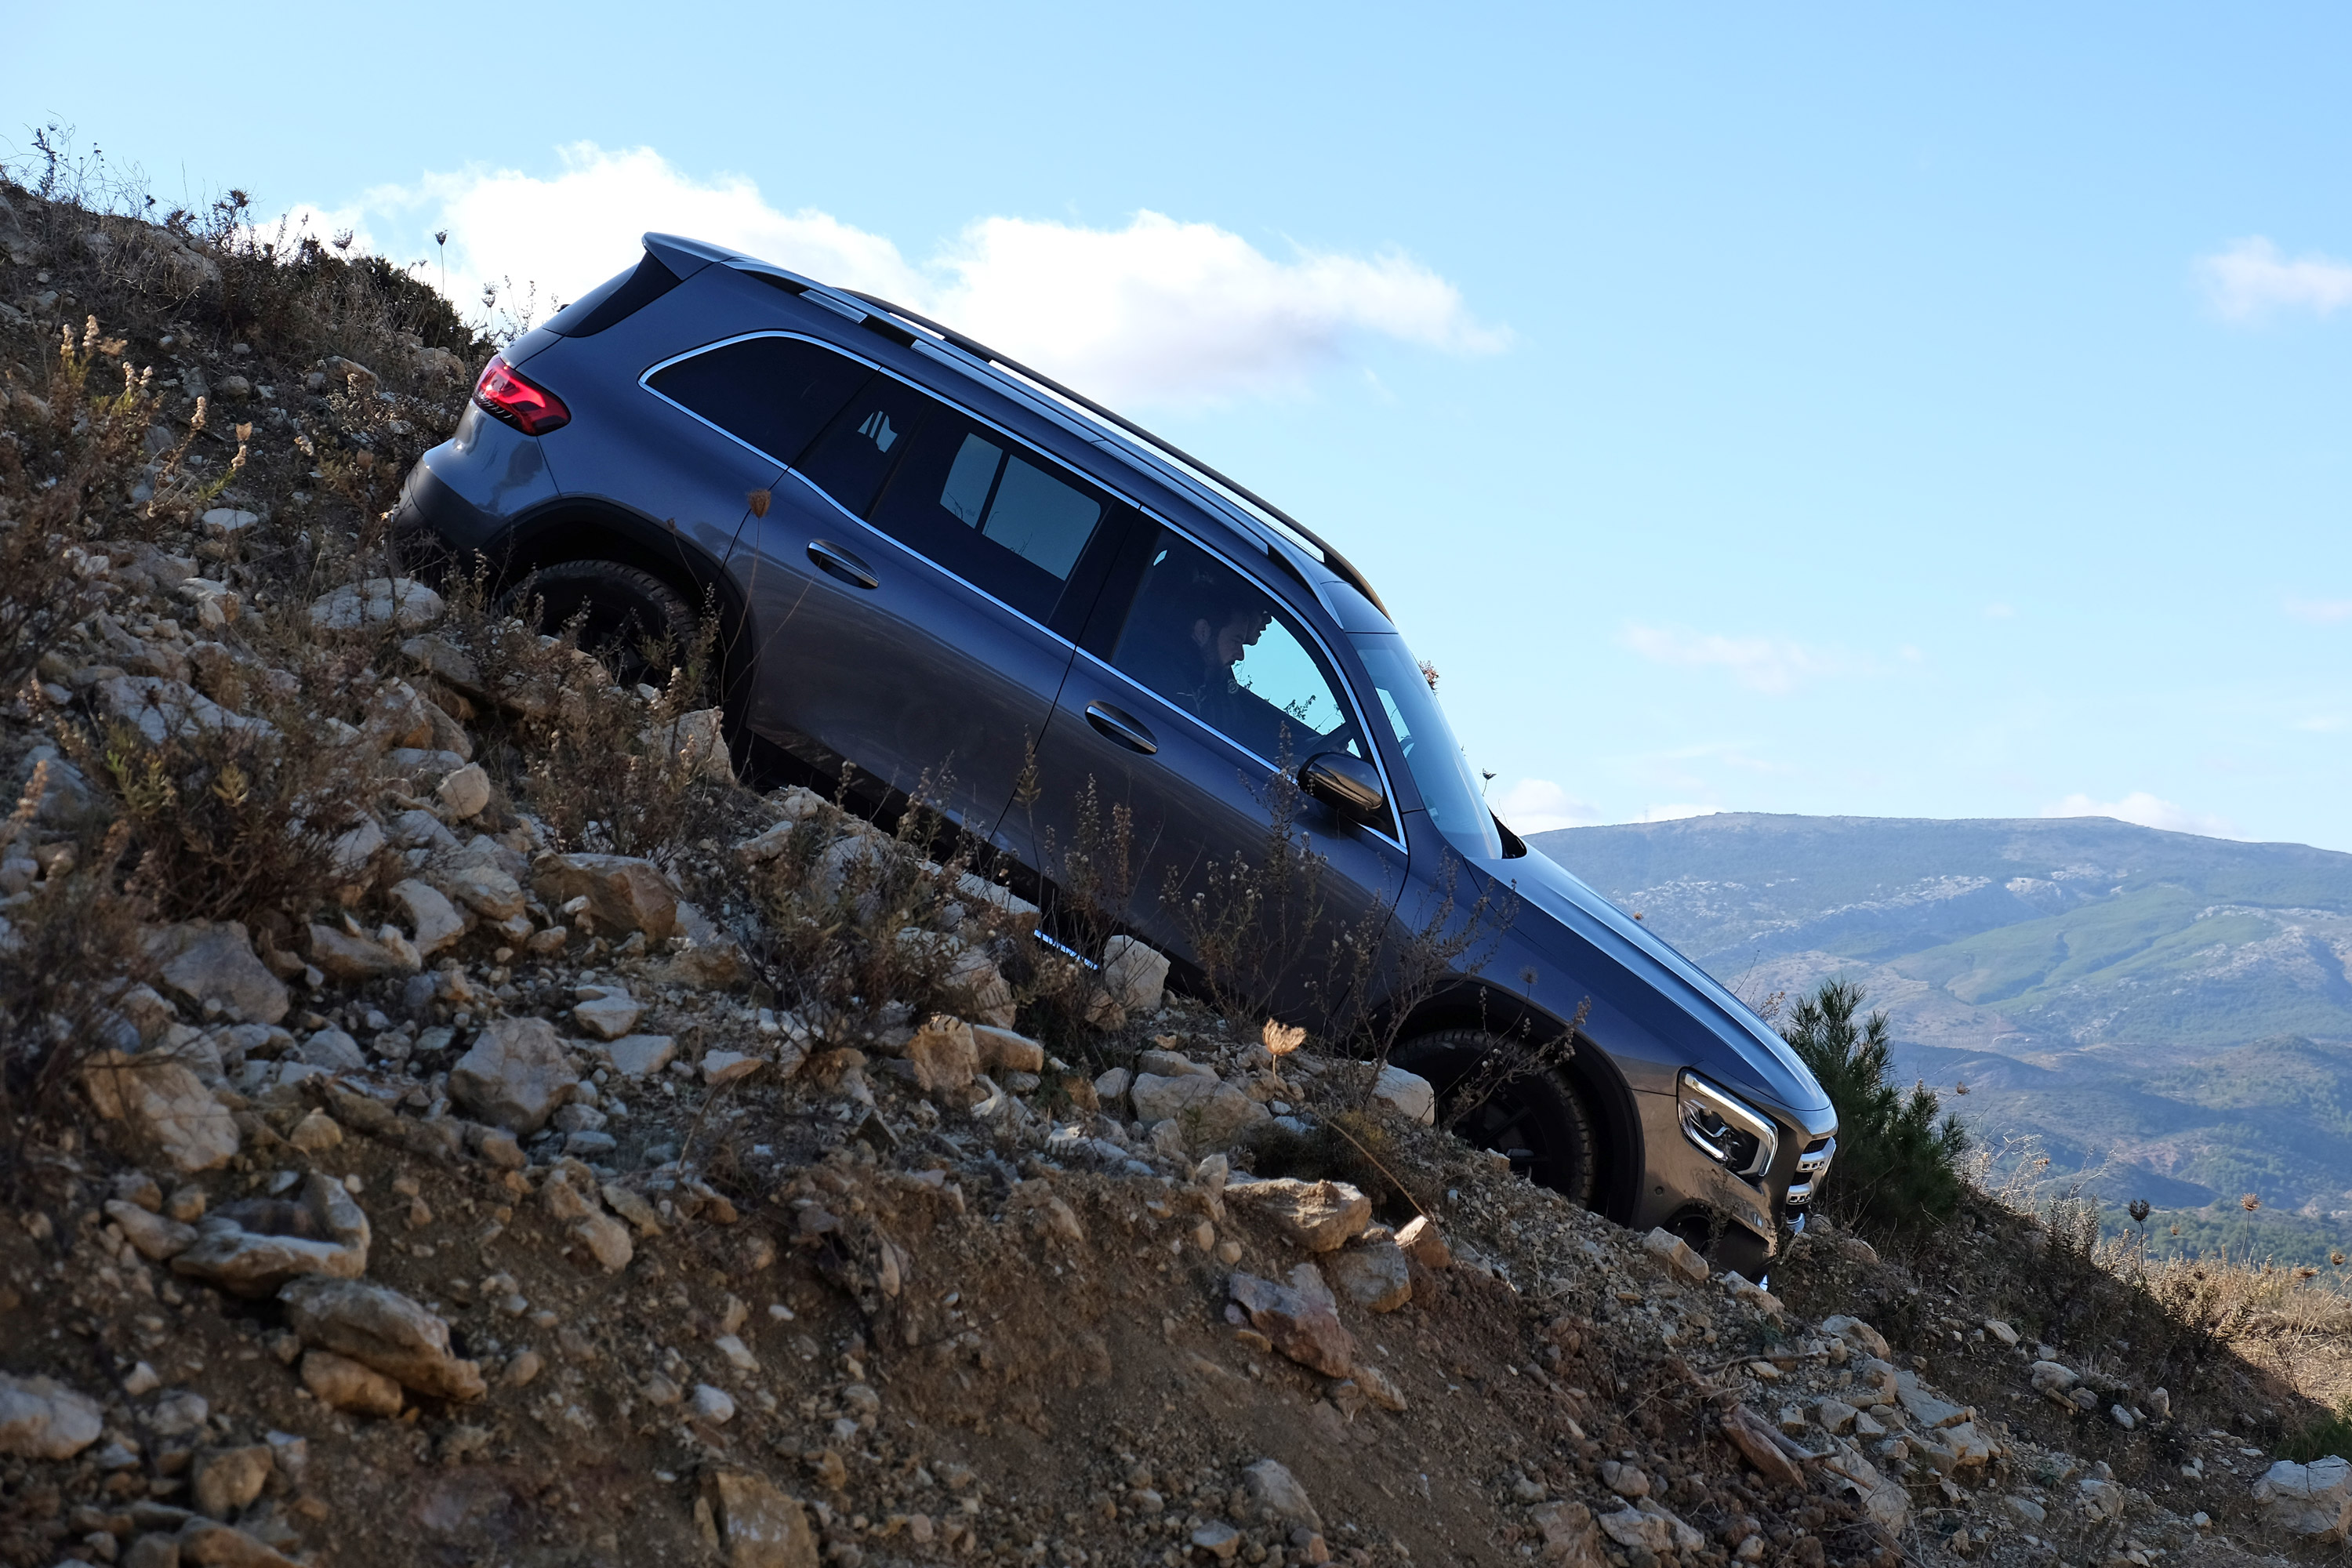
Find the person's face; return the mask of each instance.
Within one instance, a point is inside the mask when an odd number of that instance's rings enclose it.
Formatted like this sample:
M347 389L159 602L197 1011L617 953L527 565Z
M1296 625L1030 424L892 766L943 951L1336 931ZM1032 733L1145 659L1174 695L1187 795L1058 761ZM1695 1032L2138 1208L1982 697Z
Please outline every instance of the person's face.
M1266 623L1265 617L1251 612L1242 612L1213 629L1207 619L1196 621L1192 637L1205 656L1219 668L1230 669L1238 664L1259 638Z

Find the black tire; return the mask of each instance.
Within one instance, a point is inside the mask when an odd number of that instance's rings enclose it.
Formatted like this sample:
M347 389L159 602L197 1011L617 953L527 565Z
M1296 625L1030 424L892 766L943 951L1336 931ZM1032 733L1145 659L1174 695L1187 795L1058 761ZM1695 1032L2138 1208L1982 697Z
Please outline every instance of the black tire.
M689 600L669 583L647 571L605 560L582 560L558 563L534 571L502 595L500 606L509 614L536 615L542 631L559 633L581 616L580 647L603 660L619 683L666 685L674 661L683 658L697 635L698 618ZM668 660L648 657L648 649L668 648Z
M1559 1068L1521 1071L1496 1087L1454 1127L1468 1142L1511 1155L1514 1171L1589 1209L1597 1206L1601 1189L1601 1150L1596 1118L1582 1091ZM1476 1028L1439 1031L1410 1041L1391 1055L1396 1065L1430 1080L1438 1094L1441 1124L1456 1113L1465 1094L1476 1092L1482 1068L1496 1050L1513 1048L1510 1043Z

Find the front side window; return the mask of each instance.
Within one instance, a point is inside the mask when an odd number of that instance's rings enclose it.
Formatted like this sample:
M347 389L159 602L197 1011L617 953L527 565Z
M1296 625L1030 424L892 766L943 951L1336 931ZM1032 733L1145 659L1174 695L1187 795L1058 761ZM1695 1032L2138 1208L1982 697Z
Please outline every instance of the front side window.
M1108 509L1105 499L992 430L941 405L929 418L871 515L875 525L1000 600L1041 621L1045 620Z
M1114 667L1266 762L1292 767L1318 752L1337 750L1362 758L1369 756L1334 678L1294 618L1257 584L1181 536L1162 530L1111 657Z
M1432 821L1456 847L1491 859L1502 857L1502 843L1476 776L1439 708L1428 676L1395 634L1354 634L1350 638L1374 687L1382 710Z
M875 373L866 365L805 340L768 336L729 343L661 368L646 380L655 391L788 467L795 463L813 438Z

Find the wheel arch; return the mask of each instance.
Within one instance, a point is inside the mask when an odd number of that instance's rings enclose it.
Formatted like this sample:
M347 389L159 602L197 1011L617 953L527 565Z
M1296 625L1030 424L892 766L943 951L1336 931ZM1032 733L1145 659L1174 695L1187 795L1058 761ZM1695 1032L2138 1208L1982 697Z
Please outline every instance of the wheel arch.
M748 599L720 562L672 526L609 501L562 496L530 510L471 554L487 568L491 592L502 592L537 570L568 562L603 559L650 572L680 592L698 610L707 603L717 614L721 700L730 731L739 724L756 665L754 640L750 635Z
M1602 1142L1599 1185L1600 1212L1617 1224L1629 1224L1638 1204L1644 1168L1644 1148L1640 1119L1632 1089L1613 1062L1590 1037L1579 1031L1570 1056L1560 1070L1591 1110ZM1447 988L1412 1010L1395 1037L1400 1048L1414 1040L1444 1030L1468 1028L1503 1035L1525 1028L1533 1041L1551 1042L1568 1032L1568 1023L1523 998L1495 986L1474 981Z

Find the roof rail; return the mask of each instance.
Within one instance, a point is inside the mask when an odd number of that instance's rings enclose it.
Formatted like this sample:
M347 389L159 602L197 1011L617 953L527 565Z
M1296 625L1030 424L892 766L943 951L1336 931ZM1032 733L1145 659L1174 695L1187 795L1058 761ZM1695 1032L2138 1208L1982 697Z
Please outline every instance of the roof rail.
M1364 574L1316 532L1272 503L1154 433L1055 380L954 330L879 297L845 289L841 292L920 327L986 363L996 365L1044 388L1197 473L1264 513L1284 530L1311 546L1338 576L1364 595L1385 617L1393 618Z

